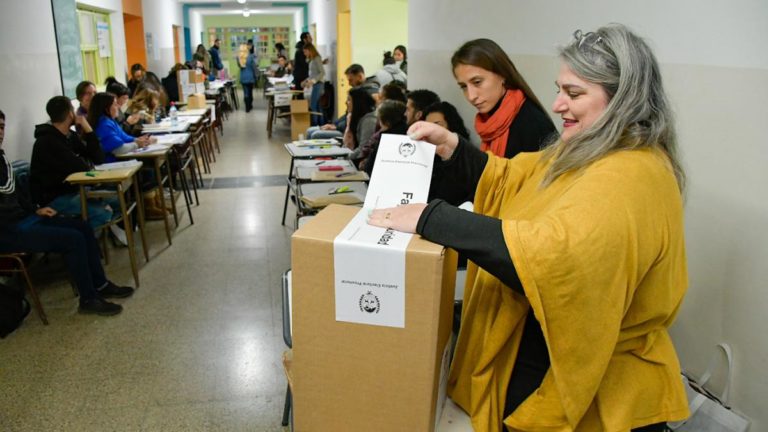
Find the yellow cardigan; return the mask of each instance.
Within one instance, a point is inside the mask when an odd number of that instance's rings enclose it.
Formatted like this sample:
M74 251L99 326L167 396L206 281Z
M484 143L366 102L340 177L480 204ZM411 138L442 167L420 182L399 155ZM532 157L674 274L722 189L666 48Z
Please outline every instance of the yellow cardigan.
M510 161L490 154L475 195L475 212L502 219L503 235L526 295L517 294L489 273L470 262L467 274L462 323L449 380L449 396L471 416L475 431L499 432L506 426L509 431L624 431L655 423L685 419L689 415L677 357L667 331L677 313L687 287L687 275L683 229L683 213L680 192L666 156L659 150L620 151L604 157L580 172L563 175L544 189L539 186L549 165L540 153L522 153ZM552 364L539 389L521 404L512 415L502 420L506 392L521 338L524 320L530 306L540 322Z

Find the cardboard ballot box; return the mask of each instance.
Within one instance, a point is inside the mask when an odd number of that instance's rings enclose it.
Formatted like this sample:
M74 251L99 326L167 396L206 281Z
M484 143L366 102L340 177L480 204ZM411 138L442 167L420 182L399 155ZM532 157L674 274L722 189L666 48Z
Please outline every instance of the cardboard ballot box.
M179 101L184 103L188 102L188 98L192 95L197 94L203 94L205 91L205 77L200 70L177 70L177 79L179 95Z
M293 402L295 431L300 432L373 432L434 431L444 402L448 368L456 265L456 253L414 235L405 251L404 324L402 328L337 321L334 256L334 239L361 209L332 204L292 235ZM360 312L379 313L375 289L359 297ZM381 266L379 262L371 261L370 266ZM387 231L390 236L402 233Z
M310 115L308 101L306 100L295 99L290 101L291 117L291 136L293 140L299 140L299 134L304 134L310 126Z

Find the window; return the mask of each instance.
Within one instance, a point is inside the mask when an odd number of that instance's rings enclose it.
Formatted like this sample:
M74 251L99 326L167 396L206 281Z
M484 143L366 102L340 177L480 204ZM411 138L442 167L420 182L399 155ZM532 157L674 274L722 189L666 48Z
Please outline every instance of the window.
M77 12L80 31L80 49L83 66L83 79L93 82L99 87L108 76L114 76L114 66L112 52L110 19L107 13L78 8Z

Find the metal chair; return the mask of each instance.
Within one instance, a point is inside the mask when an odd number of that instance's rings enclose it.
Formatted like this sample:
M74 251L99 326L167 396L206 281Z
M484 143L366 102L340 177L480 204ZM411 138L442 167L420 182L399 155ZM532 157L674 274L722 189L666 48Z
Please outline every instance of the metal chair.
M44 325L48 325L49 323L36 290L31 282L24 259L29 256L25 253L11 253L7 254L0 254L0 260L7 259L19 265L17 269L3 269L2 272L18 273L22 274L28 290L32 298L32 302L37 313Z

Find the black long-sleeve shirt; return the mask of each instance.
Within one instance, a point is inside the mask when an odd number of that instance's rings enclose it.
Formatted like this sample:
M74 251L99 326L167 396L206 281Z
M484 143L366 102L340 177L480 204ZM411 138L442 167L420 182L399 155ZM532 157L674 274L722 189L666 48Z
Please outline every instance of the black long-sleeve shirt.
M502 220L466 211L453 206L440 199L430 202L419 219L416 231L425 238L439 244L451 247L497 278L504 284L513 290L524 295L524 291L503 236ZM505 416L511 414L531 394L539 387L550 365L549 355L541 327L530 308L525 323L518 354L508 386L505 405ZM489 157L460 137L459 143L451 158L443 166L445 176L451 176L453 181L465 183L475 191Z
M33 149L30 170L30 187L33 201L40 206L45 206L58 196L77 192L77 187L66 183L65 178L71 174L77 172L88 171L95 165L104 163L105 156L95 132L84 134L82 139L75 133L63 134L51 124L41 124L36 127L35 132L36 139Z

